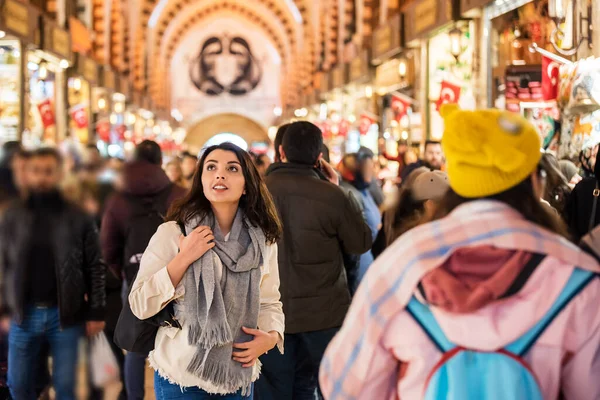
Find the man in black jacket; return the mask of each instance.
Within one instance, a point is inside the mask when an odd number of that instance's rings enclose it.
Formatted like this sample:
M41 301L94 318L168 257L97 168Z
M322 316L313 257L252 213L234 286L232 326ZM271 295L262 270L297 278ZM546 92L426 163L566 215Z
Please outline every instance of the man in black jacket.
M281 283L280 288L286 321L285 355L272 351L262 357L262 375L256 386L256 398L260 400L292 399L297 400L314 399L317 391L318 370L325 349L342 324L350 303L350 295L342 257L342 251L358 255L370 249L372 242L370 230L356 204L337 186L338 176L328 164L320 159L322 148L322 133L316 126L307 122L295 122L288 126L280 150L282 163L273 163L267 174L266 183L273 197L283 224L283 235L278 244L278 260ZM324 173L329 181L321 179Z
M62 174L62 158L56 150L45 148L34 153L27 166L28 198L21 204L17 204L6 211L0 229L0 265L2 306L7 308L12 316L9 338L9 364L8 381L12 397L16 399L35 399L36 368L43 342L49 343L53 362L53 383L58 399L74 399L79 338L85 333L92 337L104 328L105 288L105 266L102 260L98 234L94 221L81 210L65 201L58 189Z

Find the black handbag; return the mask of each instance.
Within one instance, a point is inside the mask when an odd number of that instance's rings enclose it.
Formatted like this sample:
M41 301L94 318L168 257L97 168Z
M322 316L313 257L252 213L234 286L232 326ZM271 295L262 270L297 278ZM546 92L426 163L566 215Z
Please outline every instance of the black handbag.
M142 353L148 353L154 349L155 344L155 340L159 327L175 327L181 330L181 326L175 317L173 302L171 302L153 317L143 320L138 319L132 312L128 297L128 295L124 300L122 309L116 327L114 335L114 342L120 348L129 352ZM182 223L177 222L182 232L185 236L185 229ZM132 290L130 285L128 293ZM133 278L132 285L135 280Z

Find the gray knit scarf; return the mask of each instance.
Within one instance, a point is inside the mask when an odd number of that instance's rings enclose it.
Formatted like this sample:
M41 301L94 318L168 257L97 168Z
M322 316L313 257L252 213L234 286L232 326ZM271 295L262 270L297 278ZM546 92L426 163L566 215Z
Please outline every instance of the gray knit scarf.
M253 368L243 368L242 364L232 359L233 343L252 341L252 336L247 335L242 331L241 327L257 328L260 297L261 266L265 245L265 236L261 229L251 225L241 210L238 210L232 226L229 238L226 242L222 233L212 214L204 218L186 226L187 234L200 225L209 226L213 230L216 245L188 268L184 278L185 289L183 319L189 326L188 340L191 345L196 346L196 351L187 369L191 373L231 393L242 389L242 395L250 395ZM217 256L222 264L222 278L218 280L217 272L218 264Z

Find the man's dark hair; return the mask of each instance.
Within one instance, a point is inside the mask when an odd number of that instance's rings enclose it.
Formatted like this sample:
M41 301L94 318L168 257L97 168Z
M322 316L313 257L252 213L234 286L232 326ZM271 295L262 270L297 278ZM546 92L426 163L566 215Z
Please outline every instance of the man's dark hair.
M361 146L356 154L357 159L360 163L367 159L373 159L374 157L374 152L370 149L366 147L362 146Z
M100 151L97 146L96 144L91 143L86 145L86 149L91 150L93 150L99 153L100 153Z
M279 127L276 134L274 141L274 150L275 154L274 156L275 162L281 162L281 157L280 153L279 148L282 145L283 139L288 128L290 124L284 124Z
M254 158L256 166L259 167L266 165L265 158L269 158L267 154L259 154L254 156L256 157Z
M184 151L181 156L181 158L182 162L185 158L191 158L195 160L196 161L198 161L198 157L194 156L193 154L188 151Z
M56 149L51 147L43 147L36 150L31 153L31 158L46 157L50 157L54 158L58 165L62 167L63 161L63 157L60 152Z
M431 140L427 140L425 143L425 148L426 148L430 145L440 145L441 147L441 142L439 141Z
M10 165L14 156L19 152L23 150L21 143L17 141L8 141L2 145L2 151L0 155L1 158L0 163L2 167L10 168Z
M134 161L145 161L152 164L157 165L162 165L162 152L159 145L155 142L150 140L145 140L136 147L134 157Z
M285 155L289 162L307 165L315 165L322 151L323 139L321 130L315 125L306 121L299 121L290 124L286 131L282 144Z

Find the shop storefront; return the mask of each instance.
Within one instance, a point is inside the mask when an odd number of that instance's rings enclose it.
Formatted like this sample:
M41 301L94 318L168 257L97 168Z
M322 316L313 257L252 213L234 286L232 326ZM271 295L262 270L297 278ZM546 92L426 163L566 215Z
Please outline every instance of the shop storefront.
M346 152L355 152L362 145L370 148L377 152L377 141L379 137L379 125L380 121L376 107L376 89L373 71L370 64L371 54L368 50L361 50L358 55L351 62L347 64L348 74L348 82L345 88L346 98L347 96L346 118L348 125Z
M104 65L99 70L99 86L92 89L92 107L95 137L99 148L103 154L108 154L108 145L110 145L113 139L113 122L116 123L115 117L112 116L113 102L113 95L117 89L117 85L116 76L109 66Z
M57 144L66 138L68 124L66 91L67 83L67 70L72 62L71 42L69 33L60 27L51 19L42 17L41 42L42 46L41 50L31 50L27 52L27 80L26 95L29 101L26 103L27 113L23 135L23 141L25 145L34 147L44 144Z
M39 29L39 13L35 8L15 0L5 0L0 8L0 143L12 140L20 140L24 125L26 110L25 82L26 78L24 74L27 62L27 51L39 46L39 40L36 42L36 33Z
M594 127L600 120L593 121L594 115L590 112L572 113L568 107L569 99L564 99L562 109L557 102L559 82L567 77L560 78L559 71L562 65L569 64L580 56L586 56L586 38L590 33L589 21L575 9L575 2L567 1L558 3L554 0L543 2L520 0L501 6L495 2L488 5L485 10L486 17L490 20L489 29L490 33L489 102L493 106L522 114L536 126L540 135L544 149L558 155L560 146L563 150L561 156L573 157L578 154L590 127ZM566 58L560 57L560 53L567 54ZM591 7L591 1L587 8L589 14ZM564 17L570 13L569 21ZM561 140L561 126L563 133Z
M94 137L92 133L92 91L98 84L98 67L95 61L80 54L76 54L75 63L74 67L69 71L68 88L69 120L69 129L72 137L82 144L87 144L93 141Z
M68 81L67 88L69 124L69 128L70 136L78 143L84 145L90 143L95 143L95 137L93 127L93 113L94 109L93 100L93 91L99 84L99 68L97 63L89 56L92 52L93 46L93 42L90 31L83 23L76 18L72 17L69 20L69 29L71 37L72 50L75 54L75 61L73 66L68 72Z
M441 1L431 0L416 0L405 9L405 39L408 47L421 48L421 71L425 71L421 77L422 91L419 98L424 100L426 107L422 114L426 122L426 132L425 139L440 140L443 134L443 121L439 113L439 109L443 103L457 103L464 108L476 108L476 85L474 77L474 64L476 47L474 38L477 34L477 28L473 20L460 20L458 0Z

